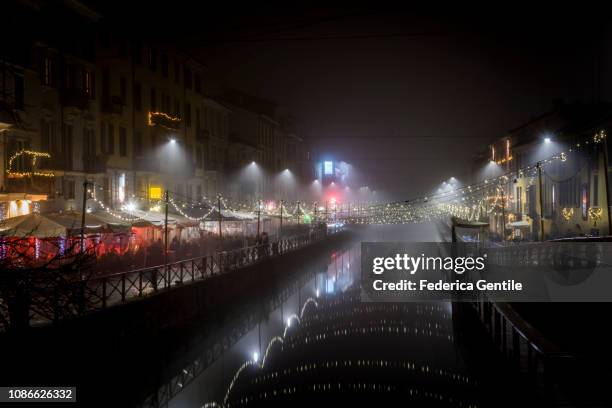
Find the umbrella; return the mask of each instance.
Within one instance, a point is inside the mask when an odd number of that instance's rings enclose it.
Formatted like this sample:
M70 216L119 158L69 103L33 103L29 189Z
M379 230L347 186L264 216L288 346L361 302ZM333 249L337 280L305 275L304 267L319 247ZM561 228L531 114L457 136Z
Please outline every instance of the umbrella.
M7 219L0 223L0 236L19 237L27 237L46 238L57 237L66 235L66 228L59 223L45 216L38 214L28 214Z
M112 232L117 233L126 233L130 231L131 226L140 227L145 227L152 226L151 222L141 219L136 219L133 221L127 221L135 217L132 215L123 213L118 211L114 212L126 219L122 220L108 213L109 212L99 211L101 212L96 212L92 215L105 222L107 226Z

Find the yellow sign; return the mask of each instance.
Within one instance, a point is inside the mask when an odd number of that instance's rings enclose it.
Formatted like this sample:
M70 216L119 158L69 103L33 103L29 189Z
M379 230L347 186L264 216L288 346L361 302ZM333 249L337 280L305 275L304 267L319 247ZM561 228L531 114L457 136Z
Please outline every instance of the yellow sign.
M152 199L161 199L162 197L162 191L161 187L157 186L151 186L149 189L149 198Z

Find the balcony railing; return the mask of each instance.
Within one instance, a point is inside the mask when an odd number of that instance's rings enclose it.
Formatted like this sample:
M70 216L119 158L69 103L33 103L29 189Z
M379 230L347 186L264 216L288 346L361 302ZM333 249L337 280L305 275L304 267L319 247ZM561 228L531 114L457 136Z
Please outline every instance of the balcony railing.
M106 170L106 165L108 158L106 155L98 155L94 156L84 156L83 161L84 171L87 173L104 173Z
M76 108L80 110L88 110L90 105L90 99L88 95L84 91L80 89L61 89L61 102L64 107L72 107Z
M6 178L6 192L12 193L41 194L52 195L54 192L55 179L52 177L26 177L22 178Z
M117 114L119 115L123 113L123 108L125 103L121 97L117 96L112 96L103 98L101 108L102 112L105 113Z

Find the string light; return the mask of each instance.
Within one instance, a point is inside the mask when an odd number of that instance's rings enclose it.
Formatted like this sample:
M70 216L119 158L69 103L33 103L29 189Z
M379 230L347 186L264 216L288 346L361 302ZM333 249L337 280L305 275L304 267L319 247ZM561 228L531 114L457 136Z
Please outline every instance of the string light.
M602 217L603 209L600 207L590 207L588 211L589 218L593 220L594 222L593 226L596 226L598 220L599 221Z
M197 217L190 216L183 211L180 207L180 206L176 204L173 198L169 197L169 201L172 206L178 211L180 215L193 221L201 222L208 218L212 212L213 212L214 208L210 208L210 210L205 214L203 216Z
M178 117L171 116L163 112L148 112L148 125L151 126L158 125L174 130L174 127L179 125L182 120ZM163 123L164 120L169 122L170 126ZM158 117L162 119L162 121L157 121Z
M43 172L35 171L34 169L38 158L51 158L51 154L44 152L40 152L28 150L22 150L13 154L9 159L8 164L8 168L6 172L9 178L19 178L35 176L42 177L53 177L56 175L51 172ZM26 172L15 171L13 168L13 164L16 159L23 155L31 156L31 163L32 171L24 171Z

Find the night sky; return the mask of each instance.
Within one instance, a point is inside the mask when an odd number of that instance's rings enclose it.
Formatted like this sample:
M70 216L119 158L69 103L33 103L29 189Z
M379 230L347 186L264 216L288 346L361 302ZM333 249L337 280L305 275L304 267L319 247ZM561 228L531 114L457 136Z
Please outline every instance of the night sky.
M401 200L425 193L453 175L463 182L468 181L469 160L493 140L530 119L551 109L553 100L588 101L612 96L611 39L609 22L601 10L560 9L536 10L532 8L477 10L410 10L390 8L285 8L270 4L241 9L236 5L203 5L200 12L190 11L190 5L174 2L177 6L171 9L151 7L144 16L141 9L134 10L134 18L126 16L126 25L163 40L175 42L205 63L219 83L267 98L287 107L296 117L300 135L315 144L319 152L351 163L363 178L362 182ZM117 19L119 9L106 4L105 16Z

